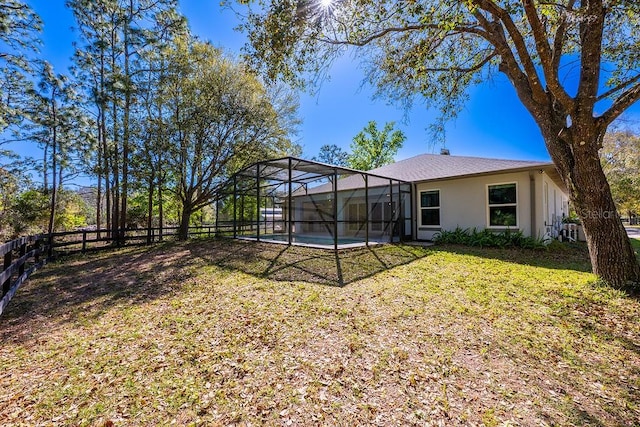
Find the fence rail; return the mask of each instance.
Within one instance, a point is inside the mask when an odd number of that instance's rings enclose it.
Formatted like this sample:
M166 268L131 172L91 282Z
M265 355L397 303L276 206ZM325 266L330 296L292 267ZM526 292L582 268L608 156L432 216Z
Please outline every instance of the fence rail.
M0 284L2 284L2 298L0 301L0 316L8 304L22 284L37 270L47 263L48 258L45 256L48 252L48 248L45 237L41 235L22 237L9 242L5 243L0 246L0 255L3 259L3 268L0 274Z
M179 234L179 227L154 227L152 228L141 228L120 230L116 233L106 229L86 230L52 233L51 238L51 250L60 255L67 255L71 253L82 252L104 249L119 245L148 244L174 238ZM232 223L221 223L217 225L190 226L188 232L189 237L198 237L205 236L210 237L218 235L232 235L233 229Z
M112 248L116 245L149 244L162 241L166 238L174 238L178 235L179 227L149 228L120 230L116 233L109 229L83 230L54 233L50 235L38 235L21 237L0 245L0 256L3 260L3 267L0 271L0 284L2 288L0 304L0 316L17 291L28 278L55 256ZM189 227L188 233L190 237L225 235L233 235L233 223L220 222L216 225L208 225Z

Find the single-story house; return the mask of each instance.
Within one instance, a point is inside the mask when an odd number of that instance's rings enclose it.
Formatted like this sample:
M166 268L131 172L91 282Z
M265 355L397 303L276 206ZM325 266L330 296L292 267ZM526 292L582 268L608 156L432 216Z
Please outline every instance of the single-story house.
M412 183L415 209L413 214L415 229L414 238L421 240L431 240L436 232L443 230L452 230L457 227L495 230L518 229L528 236L541 237L548 232L552 234L561 228L561 220L569 214L568 193L553 163L545 162L510 160L444 155L423 154L372 170L372 172Z
M244 237L268 240L342 247L362 243L404 240L431 240L442 230L466 229L519 230L525 235L541 238L546 235L557 236L562 226L562 219L569 214L568 194L554 165L548 162L496 159L447 155L422 154L366 172L289 157L256 163L235 176L224 194L232 196L232 217L234 237ZM262 212L276 209L282 219L276 223ZM251 206L247 217L245 206Z

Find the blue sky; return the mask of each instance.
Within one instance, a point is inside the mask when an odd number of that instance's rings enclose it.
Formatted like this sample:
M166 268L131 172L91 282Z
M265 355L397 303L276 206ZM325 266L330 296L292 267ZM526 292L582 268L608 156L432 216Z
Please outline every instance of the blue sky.
M395 159L399 160L422 153L439 152L441 146L432 143L427 128L437 114L417 104L408 114L402 108L387 104L384 99L372 100L372 89L367 85L362 86L364 75L352 57L345 57L334 64L329 81L324 82L317 95L301 94L300 116L303 120L298 141L303 147L305 157L309 158L317 154L322 144L335 144L347 150L352 139L371 119L377 121L380 127L386 122L393 121L407 135L407 140ZM447 126L446 145L453 155L460 155L531 160L550 160L536 124L518 100L509 82L500 75L494 80L472 89L470 101L460 116ZM232 54L238 54L245 41L245 36L233 29L238 23L233 11L221 8L219 0L180 0L181 11L189 20L193 33ZM64 0L32 0L27 1L42 18L44 22L42 57L50 61L59 72L66 71L73 51L72 44L74 38L72 13L64 7Z

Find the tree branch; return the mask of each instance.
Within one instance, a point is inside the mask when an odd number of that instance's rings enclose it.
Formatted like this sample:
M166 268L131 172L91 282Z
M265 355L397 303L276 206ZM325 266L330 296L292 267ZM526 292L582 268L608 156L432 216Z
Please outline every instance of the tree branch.
M544 103L547 98L543 89L534 64L525 42L524 38L511 18L510 14L506 11L498 6L490 0L472 0L473 4L490 14L499 20L507 31L512 42L515 47L516 51L528 80L532 96L535 101L539 103ZM503 32L500 37L505 37Z
M501 58L501 63L498 69L502 72L510 79L523 105L533 114L539 108L533 96L533 91L531 85L531 81L524 71L523 72L510 47L505 35L503 26L498 22L489 22L485 16L477 10L473 13L480 24L485 30L487 35L486 40L495 47L497 53Z
M604 93L600 95L596 98L596 102L598 102L614 94L635 83L639 81L640 81L640 74L639 74L634 77L616 86Z
M462 74L473 73L481 69L494 58L499 54L494 50L485 58L471 67L460 67L438 68L425 68L425 71L432 72L453 72Z
M637 83L625 91L603 115L598 118L598 124L601 128L605 128L611 124L616 119L628 108L640 99L640 83Z
M581 62L580 77L576 99L578 103L577 108L579 112L587 117L592 117L600 80L600 73L605 12L601 0L591 0L588 2L587 13L580 23L581 55Z
M523 5L527 19L531 27L536 47L540 60L547 85L553 96L562 103L565 111L572 111L574 106L574 100L571 98L560 84L558 77L557 70L554 66L554 59L553 54L549 45L545 30L532 0L522 0Z
M319 38L318 41L329 44L336 45L347 45L359 47L365 46L374 41L392 33L399 33L432 29L442 30L441 26L434 24L412 24L400 27L391 27L385 28L363 39L357 41L341 40L337 40L325 38ZM470 27L462 26L453 27L452 31L455 31L459 33L470 33L483 36L482 31L468 24Z
M552 68L557 75L559 70L560 62L562 56L564 43L565 42L567 26L567 19L568 13L572 12L575 4L576 0L569 0L568 4L565 8L566 12L562 17L554 38L552 58Z

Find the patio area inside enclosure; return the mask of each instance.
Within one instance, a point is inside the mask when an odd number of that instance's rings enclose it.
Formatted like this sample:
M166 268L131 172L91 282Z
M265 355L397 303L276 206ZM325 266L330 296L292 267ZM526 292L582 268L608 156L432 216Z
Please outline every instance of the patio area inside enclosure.
M410 183L351 169L290 157L255 163L235 174L218 194L216 205L216 223L227 225L225 234L238 238L337 249L377 243L401 241L412 237L412 200Z

